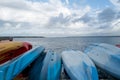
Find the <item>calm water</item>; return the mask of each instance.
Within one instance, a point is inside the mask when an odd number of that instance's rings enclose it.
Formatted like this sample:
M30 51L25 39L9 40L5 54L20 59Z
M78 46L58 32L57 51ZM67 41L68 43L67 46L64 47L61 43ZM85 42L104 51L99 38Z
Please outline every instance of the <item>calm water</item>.
M68 37L66 38L14 38L14 41L25 41L29 42L33 44L33 46L40 46L40 45L45 47L46 50L53 50L58 53L60 53L64 50L68 49L79 50L83 51L88 44L93 43L106 43L114 45L116 44L120 44L120 37L70 37L72 38Z

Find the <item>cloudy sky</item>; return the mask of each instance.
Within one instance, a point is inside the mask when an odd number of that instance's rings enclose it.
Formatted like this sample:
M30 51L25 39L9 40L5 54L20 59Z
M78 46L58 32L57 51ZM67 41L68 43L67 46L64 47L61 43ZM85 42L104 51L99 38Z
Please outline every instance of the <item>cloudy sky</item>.
M64 36L89 36L93 35L98 36L104 35L104 36L108 35L115 36L120 35L120 0L0 0L0 36L18 36L22 35L29 36L46 36L50 37L57 36L59 37Z

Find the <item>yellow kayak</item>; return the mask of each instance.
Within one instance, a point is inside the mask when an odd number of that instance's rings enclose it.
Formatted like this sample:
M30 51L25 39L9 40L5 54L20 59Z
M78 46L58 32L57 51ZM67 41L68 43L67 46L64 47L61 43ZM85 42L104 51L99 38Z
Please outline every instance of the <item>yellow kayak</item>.
M0 43L0 55L1 55L12 50L14 50L18 49L23 46L23 43L21 42L4 42Z

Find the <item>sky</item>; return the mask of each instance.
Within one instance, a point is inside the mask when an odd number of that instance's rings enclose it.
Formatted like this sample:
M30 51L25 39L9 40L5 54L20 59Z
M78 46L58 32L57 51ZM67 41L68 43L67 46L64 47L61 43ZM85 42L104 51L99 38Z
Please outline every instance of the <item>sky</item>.
M55 37L74 36L120 36L120 0L0 0L0 36L36 36Z

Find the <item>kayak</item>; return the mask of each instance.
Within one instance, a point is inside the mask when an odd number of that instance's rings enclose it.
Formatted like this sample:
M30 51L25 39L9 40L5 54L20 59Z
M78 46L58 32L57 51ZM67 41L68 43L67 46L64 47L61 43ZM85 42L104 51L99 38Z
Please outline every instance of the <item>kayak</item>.
M40 79L36 79L39 80L59 80L61 71L61 59L60 55L51 51L50 50L47 54L46 52L45 60L44 58L42 69L41 70Z
M91 44L86 48L84 52L90 57L97 66L104 70L108 73L117 78L120 79L120 68L119 70L120 66L120 48L116 47L113 45L102 43L98 44Z
M5 63L1 65L0 66L0 80L13 80L14 78L15 77L20 73L27 67L35 60L36 60L41 53L43 53L44 49L44 48L40 46L41 47L37 47L30 50L26 52L22 55L21 55L17 58L11 59L13 60L8 61Z
M43 61L45 57L46 53L44 52L42 53L38 56L38 57L32 64L29 70L28 71L28 79L26 80L40 80L40 75L43 64ZM37 74L36 75L36 73L37 73ZM16 78L16 80L17 80L17 79Z
M12 42L8 41L10 42L4 42L0 43L0 64L1 64L16 57L20 55L21 54L22 54L27 51L31 49L32 47L33 46L29 43L25 42Z
M98 73L96 68L94 64L88 56L80 51L68 50L70 51L63 51L62 53L62 57L63 65L65 69L66 73L67 73L71 80L98 80Z
M0 43L0 55L1 55L11 50L20 49L18 48L22 47L22 43L20 42L2 42L4 43Z

